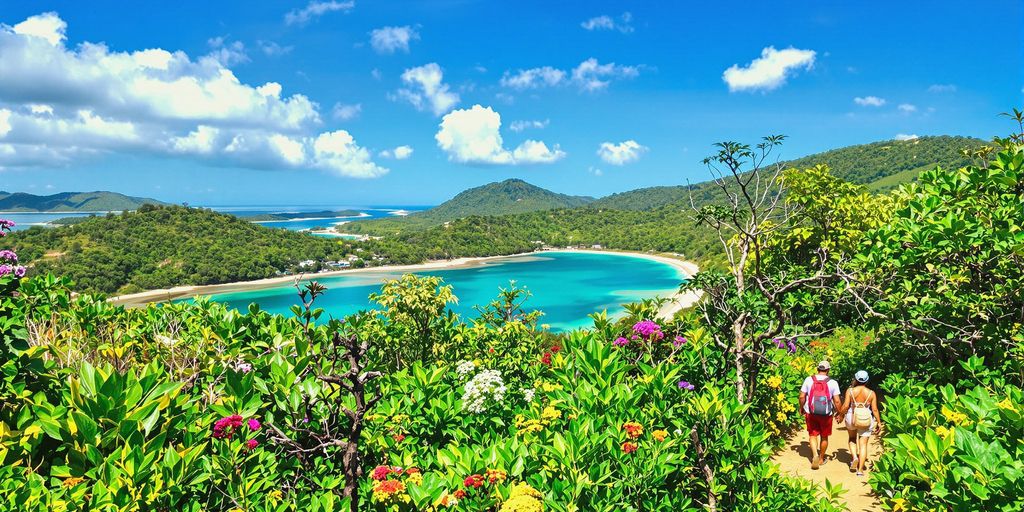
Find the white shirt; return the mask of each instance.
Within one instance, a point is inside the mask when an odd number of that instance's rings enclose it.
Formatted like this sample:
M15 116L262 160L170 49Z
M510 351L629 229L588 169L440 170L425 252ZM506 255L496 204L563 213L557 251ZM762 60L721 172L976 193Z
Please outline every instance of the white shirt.
M830 397L836 397L840 396L840 391L839 384L834 380L826 376L820 376L828 380L828 388ZM808 395L810 393L813 383L812 379L823 380L817 375L813 376L810 376L806 378L801 387L800 391ZM803 405L804 412L809 414L809 410L806 399Z

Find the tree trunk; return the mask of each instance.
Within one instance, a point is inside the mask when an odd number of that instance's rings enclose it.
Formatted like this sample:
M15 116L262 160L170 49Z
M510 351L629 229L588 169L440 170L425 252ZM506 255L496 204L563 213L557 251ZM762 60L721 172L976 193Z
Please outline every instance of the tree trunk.
M691 441L693 442L697 456L697 461L704 476L708 487L707 494L707 504L709 512L717 512L717 498L714 492L714 471L706 462L704 449L695 425L690 432Z
M746 394L745 375L744 353L745 347L745 336L744 338L745 324L749 313L743 313L734 320L732 327L733 333L733 348L734 362L736 374L735 379L735 383L737 398L740 404L745 403Z

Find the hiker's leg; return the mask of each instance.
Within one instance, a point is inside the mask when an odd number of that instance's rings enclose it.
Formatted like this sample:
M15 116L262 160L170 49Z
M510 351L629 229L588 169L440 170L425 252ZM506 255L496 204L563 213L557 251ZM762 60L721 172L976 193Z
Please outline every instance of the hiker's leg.
M809 441L811 452L811 459L812 463L816 462L818 459L819 446L820 438L818 435L809 435Z
M859 462L858 471L863 472L866 467L866 461L868 456L869 444L870 436L859 436L858 440L859 450L859 455L860 459Z
M828 437L823 432L821 436L819 455L819 462L824 463L828 446Z
M855 429L851 429L849 425L845 425L848 433L848 445L851 458L851 469L856 469L856 463L859 457L858 447L857 432Z

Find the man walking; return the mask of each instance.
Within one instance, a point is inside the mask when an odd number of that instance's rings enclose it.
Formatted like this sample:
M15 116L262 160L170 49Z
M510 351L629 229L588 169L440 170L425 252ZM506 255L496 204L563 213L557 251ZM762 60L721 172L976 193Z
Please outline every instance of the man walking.
M838 383L829 377L830 363L826 360L822 360L817 367L817 374L806 378L800 390L799 400L805 414L806 424L812 456L812 469L817 470L824 462L828 445L828 439L832 432L832 422L841 409L840 392Z

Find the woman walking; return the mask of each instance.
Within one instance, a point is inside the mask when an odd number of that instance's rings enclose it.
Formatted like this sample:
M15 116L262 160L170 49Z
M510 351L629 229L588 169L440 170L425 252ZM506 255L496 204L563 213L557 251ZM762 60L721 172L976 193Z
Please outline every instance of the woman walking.
M870 436L880 428L881 422L878 410L876 393L867 387L869 376L865 370L856 372L854 380L846 393L842 408L849 437L849 446L853 459L850 466L850 471L856 471L858 476L863 476L868 454L868 447Z

